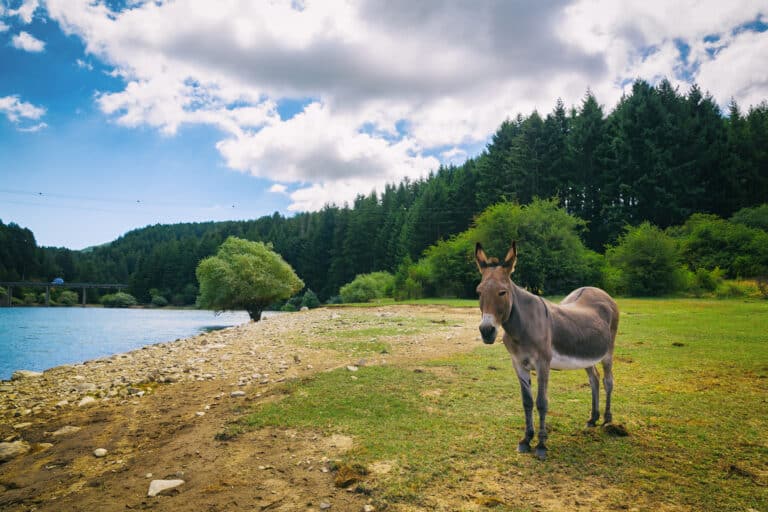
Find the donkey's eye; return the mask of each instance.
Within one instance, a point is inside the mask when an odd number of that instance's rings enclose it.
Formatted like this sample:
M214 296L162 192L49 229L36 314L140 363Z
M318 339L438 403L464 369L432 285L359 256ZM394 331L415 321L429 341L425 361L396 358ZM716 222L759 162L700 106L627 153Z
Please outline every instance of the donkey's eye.
M503 290L499 292L499 296L504 296L507 292L504 290Z

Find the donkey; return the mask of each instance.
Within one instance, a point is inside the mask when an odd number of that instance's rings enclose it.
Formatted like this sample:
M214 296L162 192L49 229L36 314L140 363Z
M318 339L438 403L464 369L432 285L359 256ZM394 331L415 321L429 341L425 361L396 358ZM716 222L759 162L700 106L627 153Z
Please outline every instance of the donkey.
M475 255L478 268L482 275L482 280L477 288L482 318L479 328L484 344L494 344L499 326L504 329L503 342L510 355L520 383L525 419L525 435L518 445L518 451L525 454L531 451L530 442L534 435L533 402L530 372L535 369L538 387L536 405L540 419L540 427L535 454L541 460L545 460L547 433L545 419L548 406L547 392L550 370L585 369L589 379L592 395L591 415L586 426L595 427L599 417L599 375L596 364L602 363L604 374L603 382L606 394L604 420L606 424L612 422L611 397L613 385L612 368L614 345L619 319L619 310L614 300L603 290L592 287L583 287L571 292L558 306L515 285L511 279L517 260L516 242L513 242L503 261L487 257L480 243L476 244Z

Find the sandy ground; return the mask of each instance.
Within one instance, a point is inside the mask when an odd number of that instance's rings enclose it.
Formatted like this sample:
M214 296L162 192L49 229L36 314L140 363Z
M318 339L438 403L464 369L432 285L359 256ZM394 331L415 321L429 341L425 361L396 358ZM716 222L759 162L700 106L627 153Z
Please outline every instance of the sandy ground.
M385 320L391 317L426 318L435 325L427 334L405 334L387 340L393 347L391 353L364 364L415 362L445 354L471 350L478 345L476 332L477 312L473 309L421 306L396 306L370 309L321 309L282 316L76 365L50 369L41 376L0 383L0 440L30 450L0 464L0 511L78 511L175 510L196 511L259 510L372 510L368 497L335 486L329 462L354 445L353 439L314 432L268 429L242 434L232 441L219 437L240 406L269 399L269 390L280 382L358 362L356 357L341 350L314 349L295 341L336 325L353 326L362 311ZM157 479L182 479L185 484L166 495L147 497L150 481ZM96 448L108 450L104 458L93 455ZM243 390L244 396L231 396Z

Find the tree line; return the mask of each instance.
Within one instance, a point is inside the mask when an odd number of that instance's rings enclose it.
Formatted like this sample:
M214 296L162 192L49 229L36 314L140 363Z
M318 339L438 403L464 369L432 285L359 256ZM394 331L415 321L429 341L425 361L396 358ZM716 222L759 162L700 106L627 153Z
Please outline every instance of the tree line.
M249 221L213 222L150 226L130 232L108 244L82 251L37 246L31 232L14 224L0 224L0 280L64 278L69 281L116 282L130 284L129 292L145 303L161 295L174 304L193 304L199 291L194 269L201 260L212 255L228 236L269 243L293 267L309 289L314 290L322 300L328 300L357 275L384 270L396 273L405 263L418 261L429 246L468 230L480 213L502 201L526 205L538 198L553 198L557 207L585 222L578 232L587 249L601 253L623 235L626 226L637 226L646 221L662 229L682 225L696 212L727 218L742 208L758 205L768 199L768 103L752 106L745 112L733 101L724 116L713 98L695 86L682 93L665 80L655 86L639 80L608 114L589 90L579 105L568 109L559 99L550 113L520 114L501 123L483 153L457 166L442 166L423 179L386 185L385 190L358 196L351 205L329 205L319 211L287 217L276 214Z

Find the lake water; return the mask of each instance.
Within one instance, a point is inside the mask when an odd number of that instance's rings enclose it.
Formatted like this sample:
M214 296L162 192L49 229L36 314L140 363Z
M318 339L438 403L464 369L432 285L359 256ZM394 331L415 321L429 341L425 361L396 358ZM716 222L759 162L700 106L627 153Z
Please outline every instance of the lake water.
M74 363L132 350L146 345L174 340L195 335L201 332L218 329L248 322L249 318L246 312L223 313L217 316L211 311L187 310L78 308L0 308L0 380L7 380L16 369L23 369L39 371L59 365Z

